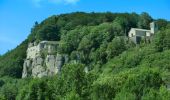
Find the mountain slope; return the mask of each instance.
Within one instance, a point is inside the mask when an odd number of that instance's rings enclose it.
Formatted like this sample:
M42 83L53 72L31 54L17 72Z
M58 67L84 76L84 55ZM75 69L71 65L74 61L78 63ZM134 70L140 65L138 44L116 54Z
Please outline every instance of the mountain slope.
M16 48L17 49L12 50L1 57L0 62L0 68L2 72L2 75L0 76L9 75L7 76L21 77L21 74L19 74L22 70L23 61L24 58L25 60L26 49L29 42L37 41L38 42L44 40L54 40L58 41L63 37L68 33L68 37L69 33L73 33L72 29L73 30L78 31L76 30L83 31L81 29L84 25L85 27L90 26L95 26L106 22L110 23L114 20L116 19L121 25L117 24L119 25L118 27L115 25L118 29L122 28L122 24L124 28L124 24L129 24L128 28L133 25L134 27L136 26L136 22L134 22L134 19L138 19L139 15L135 14L131 14L133 15L126 13L123 14L119 13L114 14L107 12L109 13L90 13L76 12L78 13L65 14L53 16L50 17L39 24L37 23L39 22L35 22L35 24L31 30L31 34L29 35L27 40L26 40L20 45ZM7 72L3 70L13 70L13 69L15 66L12 65L16 65L17 68L16 69L20 72L17 74L18 73L14 74L6 73L3 72ZM9 61L9 64L6 64L7 60L9 60L9 59L13 61ZM126 19L126 23L122 21ZM116 34L121 34L117 32ZM123 18L118 18L118 17L122 17ZM86 28L83 30L86 31ZM65 51L68 52L72 52L70 51ZM21 58L16 58L16 57L20 57ZM22 61L18 61L21 60L22 60Z
M170 82L169 78L170 72L170 62L169 64L170 56L170 22L162 19L155 20L145 12L140 15L134 13L130 14L126 13L88 13L79 12L75 13L58 15L50 17L39 24L36 22L34 27L32 28L31 33L23 43L13 50L0 57L0 69L1 73L0 84L0 99L21 100L25 100L34 99L43 100L47 99L52 100L64 100L62 99L71 100L113 100L111 99L120 100L124 99L137 100L167 100L170 98L170 94L168 86ZM27 46L29 42L39 42L43 40L61 41L61 43L56 51L62 54L68 54L70 61L63 66L61 73L62 74L51 77L47 77L32 79L31 77L24 79L20 79L22 70L23 60L25 59ZM156 21L159 27L159 32L157 32L150 43L146 43L143 41L138 45L136 45L132 42L128 40L126 36L128 31L133 27L144 28L148 29L151 21ZM89 72L85 73L84 68L88 68Z

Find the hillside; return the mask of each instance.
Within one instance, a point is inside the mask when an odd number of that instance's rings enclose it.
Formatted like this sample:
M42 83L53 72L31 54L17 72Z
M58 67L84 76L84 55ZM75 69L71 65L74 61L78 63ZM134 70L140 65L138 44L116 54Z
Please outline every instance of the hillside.
M89 13L78 12L74 13L58 15L54 15L46 19L42 23L35 22L30 34L27 39L14 49L1 56L0 57L0 99L5 100L66 100L113 100L111 99L120 100L168 100L170 96L169 86L170 82L170 40L170 22L163 19L153 19L149 14L145 13L139 15L135 13ZM69 62L65 63L61 70L61 74L58 75L40 78L34 78L30 77L22 79L21 80L24 60L26 59L26 51L29 43L34 42L38 43L45 40L52 41L60 41L59 47L56 50L57 53L63 54L67 54L70 60ZM135 44L126 37L129 31L132 27L135 28L149 29L149 23L155 21L159 27L159 31L154 36L151 42L147 43L144 41L137 45ZM83 70L88 67L88 74Z

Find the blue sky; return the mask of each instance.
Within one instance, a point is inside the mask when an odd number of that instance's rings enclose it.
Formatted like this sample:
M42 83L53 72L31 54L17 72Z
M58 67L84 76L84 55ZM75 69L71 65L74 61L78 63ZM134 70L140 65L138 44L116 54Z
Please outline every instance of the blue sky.
M18 45L24 40L25 40L30 33L30 30L34 23L36 21L40 22L49 16L64 13L66 13L78 11L91 12L93 11L98 12L104 12L108 11L113 12L137 12L135 13L147 12L155 19L159 18L163 18L169 20L170 20L170 0L0 0L0 54L3 54L9 50L13 49L14 48Z

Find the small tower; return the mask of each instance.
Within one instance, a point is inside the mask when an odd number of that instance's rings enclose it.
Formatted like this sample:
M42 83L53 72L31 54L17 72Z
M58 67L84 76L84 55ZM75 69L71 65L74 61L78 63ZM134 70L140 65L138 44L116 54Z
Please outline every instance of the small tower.
M151 22L153 23L150 23L150 26L151 34L156 34L154 33L158 31L158 27L156 23L155 22Z

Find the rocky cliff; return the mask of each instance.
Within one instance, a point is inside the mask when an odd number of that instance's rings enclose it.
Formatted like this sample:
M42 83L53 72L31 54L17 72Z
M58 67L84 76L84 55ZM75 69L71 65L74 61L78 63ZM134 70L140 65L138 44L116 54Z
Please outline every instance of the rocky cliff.
M45 76L52 76L60 72L61 68L62 67L64 63L68 62L68 56L66 55L57 53L56 51L58 44L57 42L47 41L43 41L38 44L34 43L30 43L27 50L27 57L24 62L23 69L22 78L29 77L29 76L36 77L40 77L38 78Z

